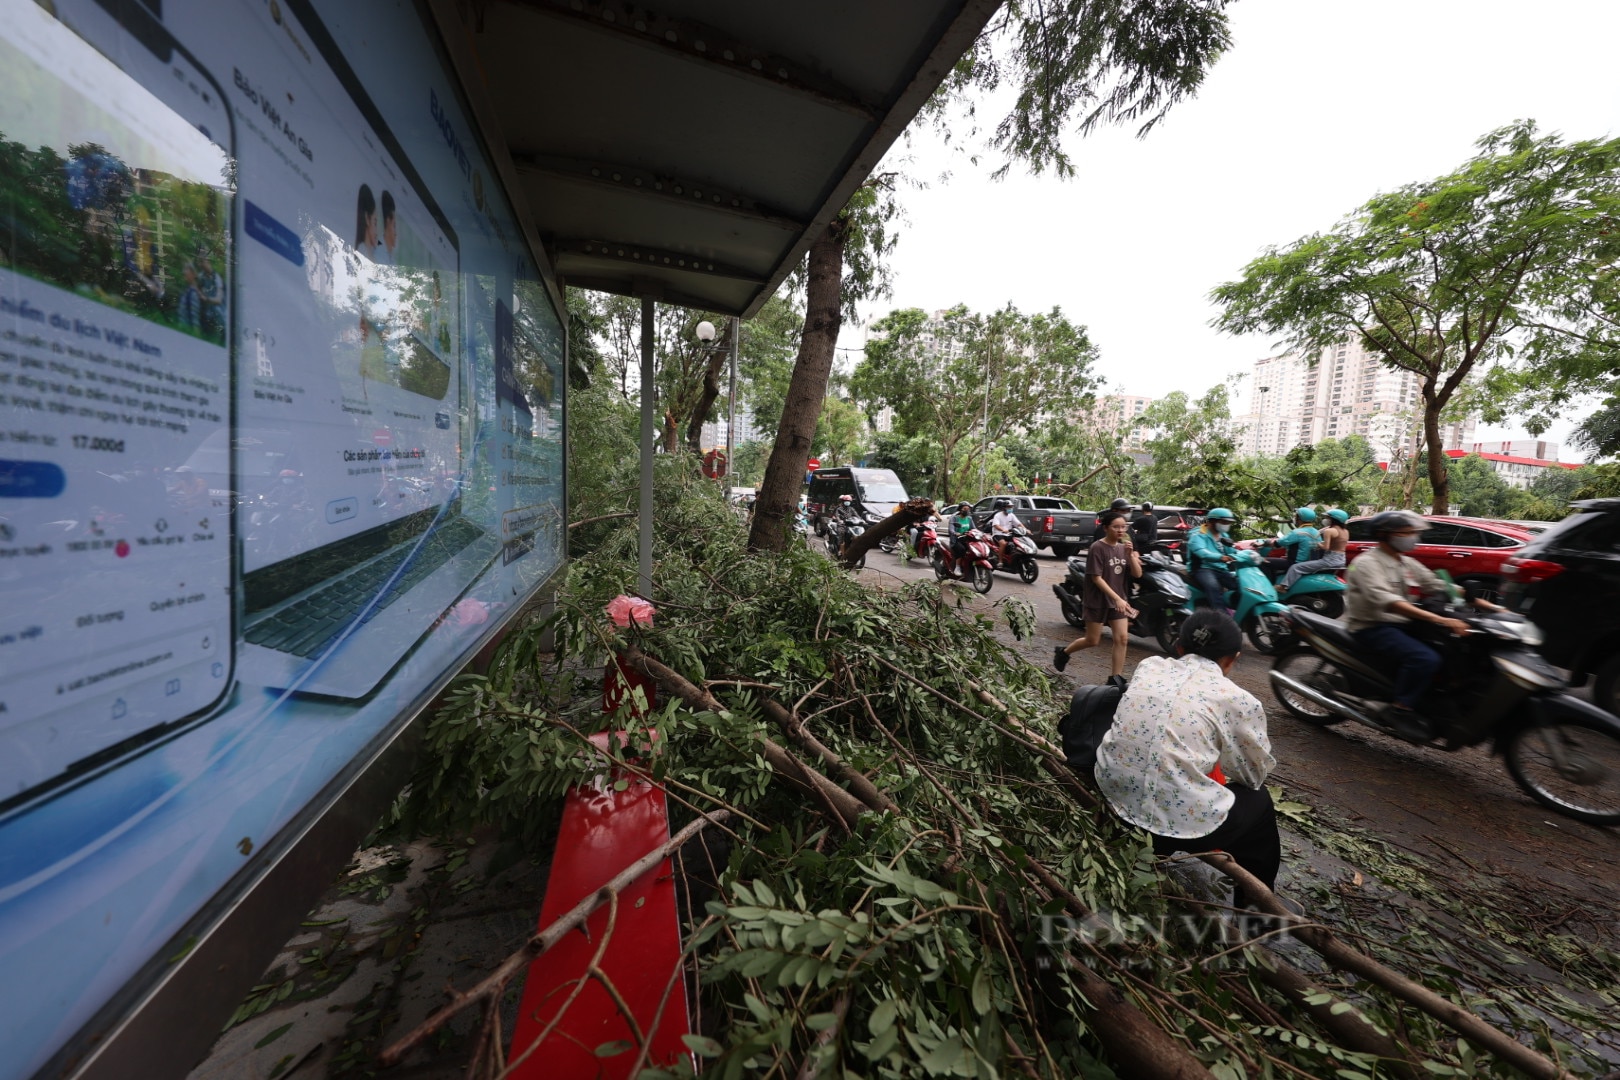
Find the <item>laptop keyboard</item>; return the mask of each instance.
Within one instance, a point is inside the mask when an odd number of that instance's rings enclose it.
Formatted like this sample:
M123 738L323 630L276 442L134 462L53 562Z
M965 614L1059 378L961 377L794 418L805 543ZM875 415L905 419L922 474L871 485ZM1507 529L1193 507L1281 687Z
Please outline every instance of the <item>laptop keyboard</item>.
M245 641L302 657L317 656L333 638L342 632L414 550L416 558L364 617L366 623L482 535L482 530L463 518L458 518L433 532L419 548L408 543L320 589L272 616L246 628Z

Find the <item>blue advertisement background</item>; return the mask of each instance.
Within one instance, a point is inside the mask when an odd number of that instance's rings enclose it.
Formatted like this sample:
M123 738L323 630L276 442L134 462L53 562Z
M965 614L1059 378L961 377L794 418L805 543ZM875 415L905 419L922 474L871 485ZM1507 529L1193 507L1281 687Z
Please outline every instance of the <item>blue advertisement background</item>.
M272 339L304 316L311 237L322 227L350 243L337 203L352 205L353 193L321 191L319 169L346 155L376 160L380 183L400 191L402 220L414 212L423 251L434 243L429 203L446 219L456 247L452 305L440 316L451 388L442 404L423 410L420 441L441 463L433 482L385 471L381 494L368 487L353 498L386 513L389 483L411 492L396 520L424 513L438 526L457 512L487 531L491 557L400 656L386 656L376 687L351 700L299 690L348 659L343 637L292 679L258 681L239 663L222 703L178 733L153 740L0 816L0 1077L29 1077L311 802L484 636L555 571L562 558L563 328L421 14L413 3L367 0L303 4L261 0L165 0L162 24L221 86L237 120L233 223L235 312L230 349L236 376L235 428L224 436L234 458L232 500L252 482L242 435L269 409L270 386L332 386L338 361L302 348L266 361ZM330 103L323 114L299 90L331 75L318 41L322 28L383 122L390 139ZM237 501L235 529L246 569L276 562L278 551L252 552L264 532ZM343 484L330 454L291 470L300 484ZM372 444L404 458L399 429L379 425ZM242 86L283 98L276 123ZM350 511L346 500L322 498L324 527ZM369 400L403 399L391 388L361 377ZM414 180L390 175L390 165L415 174L421 207L405 205ZM237 650L242 653L243 596L237 582ZM0 3L7 27L22 0ZM107 53L121 68L136 75L140 64ZM76 5L61 2L56 10L72 25ZM311 435L318 442L338 429L329 424ZM84 3L86 25L96 18L95 4ZM0 425L12 419L0 397ZM497 367L511 386L497 387Z

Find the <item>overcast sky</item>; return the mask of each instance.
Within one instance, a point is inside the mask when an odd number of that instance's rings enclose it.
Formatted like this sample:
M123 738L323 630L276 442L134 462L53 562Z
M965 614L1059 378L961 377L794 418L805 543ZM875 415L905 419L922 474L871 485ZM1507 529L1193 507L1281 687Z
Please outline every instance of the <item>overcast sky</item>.
M1235 277L1262 248L1330 227L1377 192L1445 172L1471 156L1475 138L1524 116L1573 140L1620 133L1619 1L1592 0L1238 0L1229 8L1235 45L1212 69L1199 96L1174 108L1162 125L1140 141L1130 131L1109 130L1069 142L1078 175L1069 181L1014 175L999 183L928 136L913 139L909 170L924 178L949 170L950 180L902 196L908 219L893 257L894 296L865 313L875 318L893 307L944 308L960 301L981 312L1011 301L1026 312L1058 305L1090 331L1101 352L1100 372L1116 390L1158 396L1178 388L1197 393L1273 351L1265 337L1236 338L1211 330L1210 287ZM1480 430L1481 439L1522 435L1522 427ZM850 327L840 344L859 347L863 332ZM1246 410L1249 390L1244 380L1233 411ZM1566 421L1548 435L1564 441Z

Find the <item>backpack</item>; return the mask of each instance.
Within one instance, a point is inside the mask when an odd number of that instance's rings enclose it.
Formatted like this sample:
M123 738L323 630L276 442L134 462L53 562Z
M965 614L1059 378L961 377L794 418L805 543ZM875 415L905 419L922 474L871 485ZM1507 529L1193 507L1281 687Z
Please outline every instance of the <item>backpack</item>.
M1095 768L1098 748L1112 724L1116 710L1128 683L1124 676L1110 676L1105 684L1082 686L1073 694L1068 712L1058 723L1058 732L1068 767L1089 773Z

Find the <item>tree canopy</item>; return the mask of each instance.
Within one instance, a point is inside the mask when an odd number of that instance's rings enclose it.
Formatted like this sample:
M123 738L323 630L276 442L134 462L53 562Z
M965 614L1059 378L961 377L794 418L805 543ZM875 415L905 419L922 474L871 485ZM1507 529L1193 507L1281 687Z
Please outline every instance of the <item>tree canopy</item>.
M1028 431L1050 418L1072 421L1091 402L1097 381L1092 369L1097 353L1083 327L1070 322L1058 307L1046 313L1025 314L1010 304L990 314L977 314L960 304L934 319L920 309L898 309L873 324L865 356L851 377L850 390L872 415L886 406L894 411L894 430L903 437L924 437L937 446L936 475L942 497L954 498L974 489L989 464L983 459L988 445Z
M1232 333L1278 333L1293 348L1309 356L1348 337L1358 338L1388 366L1413 372L1419 379L1424 421L1420 447L1438 447L1440 416L1467 381L1498 365L1517 376L1557 385L1558 393L1543 397L1547 409L1613 370L1619 351L1610 305L1611 277L1593 273L1616 256L1613 224L1620 213L1620 139L1563 142L1557 135L1540 135L1533 122L1523 121L1484 135L1475 156L1452 173L1377 196L1330 231L1268 250L1245 268L1242 278L1216 286L1211 296L1224 309L1214 325ZM1428 468L1435 514L1448 512L1450 491L1443 457L1431 453ZM1509 383L1499 376L1491 385L1506 393ZM1501 411L1522 411L1523 405L1499 403Z

